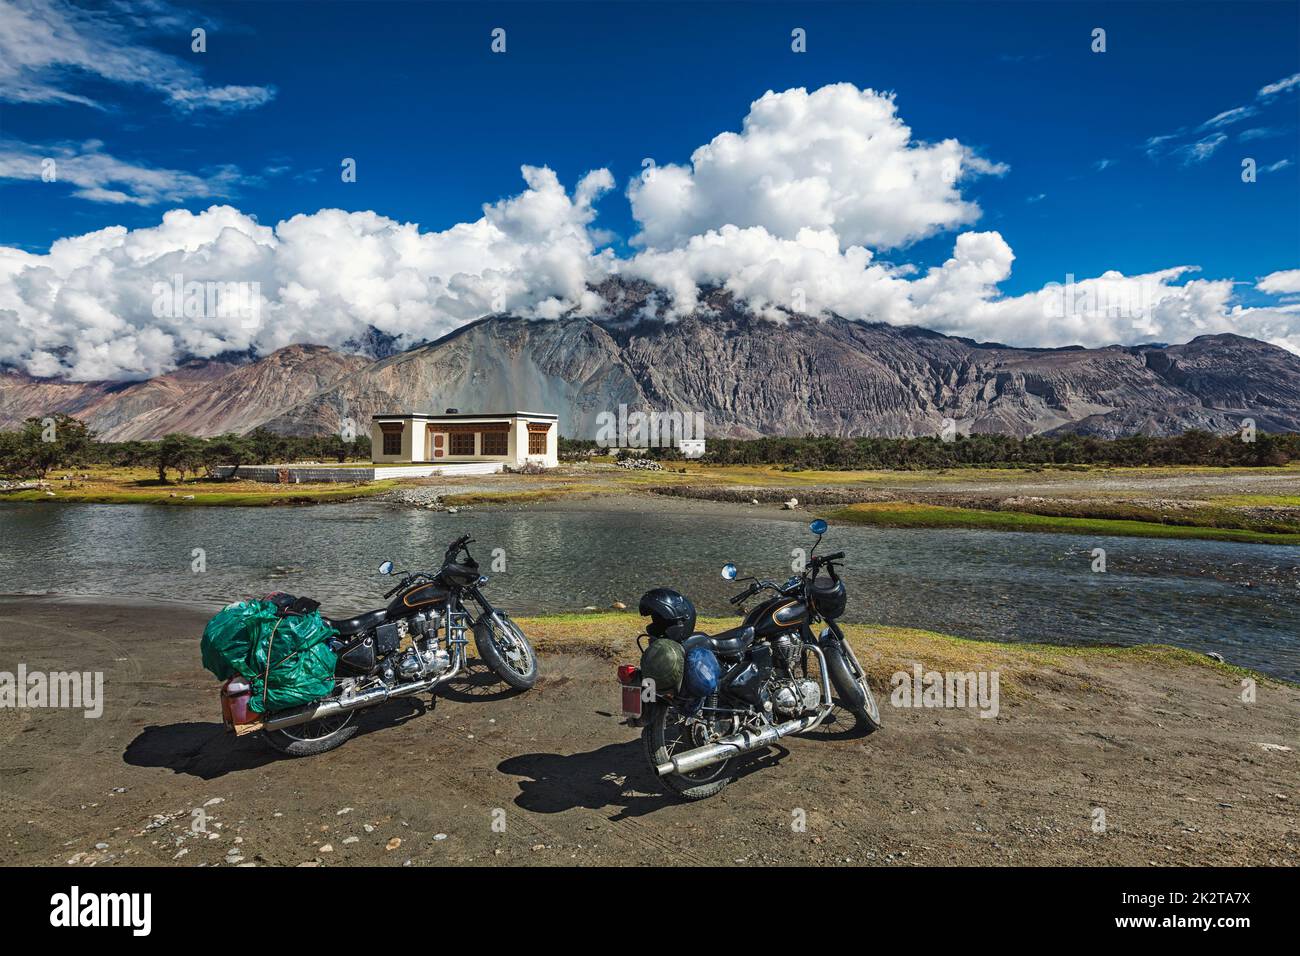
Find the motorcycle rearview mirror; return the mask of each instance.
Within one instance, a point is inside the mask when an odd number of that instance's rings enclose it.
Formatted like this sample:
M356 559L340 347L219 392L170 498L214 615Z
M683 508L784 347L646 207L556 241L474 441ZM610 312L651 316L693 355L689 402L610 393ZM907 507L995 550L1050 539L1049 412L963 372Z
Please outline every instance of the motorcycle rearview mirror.
M738 572L736 566L732 563L728 563L723 566L721 573L722 578L733 581L736 579Z
M820 536L824 534L828 529L828 523L823 519L818 518L811 522L808 529L814 534Z
M393 561L389 560L385 560L379 567L379 573L386 576L392 574L394 569Z

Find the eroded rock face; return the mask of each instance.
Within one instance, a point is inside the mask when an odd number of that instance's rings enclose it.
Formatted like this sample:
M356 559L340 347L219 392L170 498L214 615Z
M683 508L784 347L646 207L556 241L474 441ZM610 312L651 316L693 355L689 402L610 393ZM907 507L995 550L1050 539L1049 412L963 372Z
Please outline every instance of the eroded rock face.
M85 421L102 438L115 441L155 439L173 431L207 437L228 432L244 433L313 395L345 373L370 364L364 357L341 354L323 346L293 345L277 351L257 361L195 360L168 374L140 382L72 383L36 379L11 371L0 374L0 428L13 428L29 417L63 412Z
M1229 334L1202 336L1185 345L1034 350L985 345L920 329L797 316L779 324L749 316L718 291L705 298L701 311L675 322L659 318L654 290L643 283L616 283L600 290L612 308L598 319L571 317L547 321L501 316L480 320L436 341L375 360L318 346L290 346L252 363L198 362L147 382L86 384L38 381L16 373L0 373L0 427L12 427L27 416L63 411L84 419L107 439L155 438L173 430L208 436L265 425L284 434L332 433L349 417L364 435L372 414L400 411L551 411L559 414L562 435L593 438L600 413L629 409L701 412L710 435L817 434L888 436L938 434L949 418L961 432L1038 433L1072 431L1108 438L1137 432L1171 435L1193 427L1227 432L1249 417L1264 431L1300 430L1300 357L1261 342Z

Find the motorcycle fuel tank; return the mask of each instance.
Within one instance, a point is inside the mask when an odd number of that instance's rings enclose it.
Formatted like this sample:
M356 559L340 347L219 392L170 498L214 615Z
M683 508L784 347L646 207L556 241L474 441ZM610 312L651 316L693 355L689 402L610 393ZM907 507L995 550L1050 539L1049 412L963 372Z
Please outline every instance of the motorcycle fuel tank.
M432 583L426 583L407 590L395 598L387 608L387 618L392 620L409 615L413 610L437 605L445 602L449 592L445 587Z
M793 598L781 597L768 602L756 608L746 616L743 624L754 627L756 636L769 637L800 626L807 618L807 608L805 604Z

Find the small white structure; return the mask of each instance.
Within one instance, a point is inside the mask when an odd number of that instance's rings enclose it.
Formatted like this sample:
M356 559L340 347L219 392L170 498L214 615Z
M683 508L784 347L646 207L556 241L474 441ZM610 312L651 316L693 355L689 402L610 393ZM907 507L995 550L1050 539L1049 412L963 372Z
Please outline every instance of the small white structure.
M682 438L677 442L679 450L683 456L688 459L694 459L703 457L705 453L705 439L701 438L696 438L692 439Z
M481 462L489 471L499 471L506 466L517 468L531 462L550 469L558 466L558 416L554 414L516 411L500 413L463 414L452 408L444 414L399 413L372 416L372 460L376 465L397 464L464 465ZM467 469L448 467L448 471L462 471Z

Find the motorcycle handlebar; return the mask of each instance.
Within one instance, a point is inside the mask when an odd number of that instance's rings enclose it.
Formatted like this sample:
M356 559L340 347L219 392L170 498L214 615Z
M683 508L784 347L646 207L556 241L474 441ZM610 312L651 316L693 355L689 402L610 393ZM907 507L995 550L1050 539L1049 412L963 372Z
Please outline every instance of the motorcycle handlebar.
M730 604L734 606L738 604L755 593L760 589L757 583L751 585L743 592L729 599Z
M468 545L474 543L474 539L468 533L450 543L445 553L445 560L448 561L454 560L458 553L463 549L467 550Z

